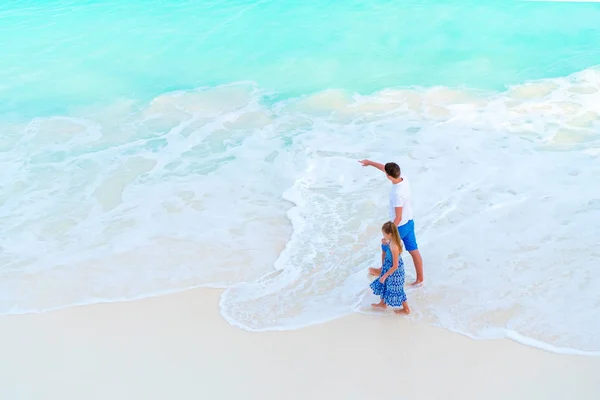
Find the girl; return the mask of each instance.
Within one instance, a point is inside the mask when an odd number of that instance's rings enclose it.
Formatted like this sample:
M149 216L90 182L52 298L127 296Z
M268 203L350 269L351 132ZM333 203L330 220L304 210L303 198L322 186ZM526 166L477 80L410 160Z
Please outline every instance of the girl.
M393 222L389 221L382 226L382 231L384 238L382 241L382 265L380 277L371 283L371 287L375 295L379 295L382 300L378 303L372 304L373 307L385 309L388 306L401 308L394 311L398 314L409 314L410 310L407 301L406 295L404 291L405 275L403 262L400 256L402 249L402 244L396 227Z

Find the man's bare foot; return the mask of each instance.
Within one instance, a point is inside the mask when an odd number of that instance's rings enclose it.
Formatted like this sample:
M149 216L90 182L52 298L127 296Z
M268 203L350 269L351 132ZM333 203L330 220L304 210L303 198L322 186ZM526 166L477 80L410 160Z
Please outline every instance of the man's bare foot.
M379 303L373 303L372 306L373 308L377 308L386 309L387 307L387 305L382 301Z
M381 274L381 268L376 268L370 267L369 270L369 272L371 275L378 276Z
M417 280L414 282L410 284L410 286L414 286L413 287L422 285L423 281L423 279L419 280Z

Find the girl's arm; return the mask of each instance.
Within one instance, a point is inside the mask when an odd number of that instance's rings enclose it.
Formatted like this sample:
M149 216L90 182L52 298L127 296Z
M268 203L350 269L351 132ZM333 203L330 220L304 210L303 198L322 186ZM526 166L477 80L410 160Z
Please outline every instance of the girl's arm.
M393 264L389 271L381 277L380 281L383 283L384 281L398 269L399 263L399 255L400 253L398 248L393 244L391 246L391 250L393 258Z

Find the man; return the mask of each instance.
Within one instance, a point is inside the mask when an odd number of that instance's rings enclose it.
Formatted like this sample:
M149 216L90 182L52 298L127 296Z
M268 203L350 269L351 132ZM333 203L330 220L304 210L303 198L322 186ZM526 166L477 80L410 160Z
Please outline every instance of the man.
M395 163L391 162L384 165L370 160L359 160L362 166L372 166L384 172L392 184L389 199L389 220L393 222L397 227L405 248L411 256L416 270L416 281L411 285L417 285L423 283L423 262L417 245L414 227L411 199L411 192L410 185L407 179L402 177L400 167ZM369 270L372 275L380 275L381 269L371 268Z

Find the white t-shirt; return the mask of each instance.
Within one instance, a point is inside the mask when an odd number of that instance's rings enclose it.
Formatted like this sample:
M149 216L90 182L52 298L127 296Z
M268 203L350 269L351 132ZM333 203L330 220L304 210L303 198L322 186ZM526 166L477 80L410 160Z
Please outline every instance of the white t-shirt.
M399 224L399 227L409 222L413 217L411 201L411 191L410 184L407 179L403 177L403 181L392 185L389 198L389 217L391 222L396 218L395 213L395 207L402 207L402 219Z

